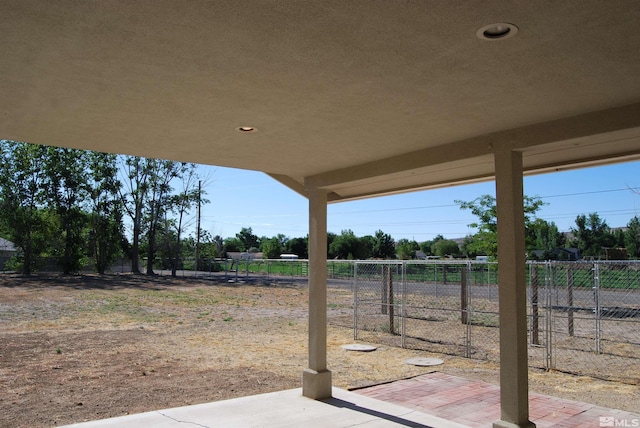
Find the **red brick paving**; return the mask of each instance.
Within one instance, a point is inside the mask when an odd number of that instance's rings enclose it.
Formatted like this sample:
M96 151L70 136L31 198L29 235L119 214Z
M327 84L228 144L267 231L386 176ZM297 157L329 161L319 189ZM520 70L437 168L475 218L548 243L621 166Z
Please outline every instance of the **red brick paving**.
M430 414L475 428L492 427L492 423L500 419L500 406L499 387L488 383L466 379L438 372L434 372L412 378L355 390L354 392L384 401L390 402ZM529 393L530 410L530 419L540 428L601 427L600 416L615 417L620 425L614 426L640 426L640 415L585 403L538 394Z

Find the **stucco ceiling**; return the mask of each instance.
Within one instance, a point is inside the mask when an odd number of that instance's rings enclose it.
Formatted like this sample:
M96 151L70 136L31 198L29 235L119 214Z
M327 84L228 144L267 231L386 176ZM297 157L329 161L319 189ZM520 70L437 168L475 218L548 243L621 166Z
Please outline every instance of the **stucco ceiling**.
M493 174L493 149L504 144L521 151L527 173L635 159L640 159L640 4L635 0L466 1L390 0L367 1L321 0L171 1L162 0L88 1L1 0L0 5L0 138L186 161L262 171L305 195L305 185L327 188L333 201L490 179ZM484 25L505 21L519 27L516 36L497 41L480 40L475 33ZM239 132L242 126L255 127L255 132Z

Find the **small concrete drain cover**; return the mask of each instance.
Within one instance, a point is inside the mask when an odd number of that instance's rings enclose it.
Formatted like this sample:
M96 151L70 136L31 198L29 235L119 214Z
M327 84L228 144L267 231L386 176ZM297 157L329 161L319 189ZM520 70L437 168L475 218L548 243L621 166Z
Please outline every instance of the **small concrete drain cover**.
M369 345L359 344L350 344L348 345L343 345L342 348L346 350L353 351L368 352L373 351L377 349L377 347Z
M423 358L419 357L417 358L413 358L405 360L404 363L406 364L418 366L433 366L443 364L444 362L443 360L436 358Z

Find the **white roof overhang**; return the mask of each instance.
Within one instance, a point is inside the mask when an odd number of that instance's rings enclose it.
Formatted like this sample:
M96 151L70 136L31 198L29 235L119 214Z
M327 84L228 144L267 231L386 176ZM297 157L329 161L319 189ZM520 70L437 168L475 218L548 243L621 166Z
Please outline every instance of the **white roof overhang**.
M307 185L328 189L330 202L493 179L493 150L501 144L522 151L525 174L640 159L640 7L635 0L495 1L344 1L250 0L233 2L121 1L77 1L5 0L0 3L3 42L0 46L0 138L262 171L305 196ZM504 21L518 26L518 34L504 40L482 41L475 33L484 25ZM256 128L252 133L238 130L244 126Z

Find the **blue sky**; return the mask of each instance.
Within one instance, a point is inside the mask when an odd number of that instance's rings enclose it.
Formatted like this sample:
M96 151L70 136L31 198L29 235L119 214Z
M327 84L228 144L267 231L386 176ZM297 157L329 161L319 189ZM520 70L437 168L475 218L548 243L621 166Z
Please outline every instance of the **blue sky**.
M440 233L447 238L458 238L476 232L467 225L477 220L470 212L460 210L455 200L469 201L485 194L495 195L495 182L476 184L423 191L350 202L330 204L328 210L328 231L340 234L341 230L352 229L357 236L372 235L379 229L397 239L414 239L419 242L430 240ZM307 200L264 174L256 172L218 167L200 166L201 173L208 177L204 188L210 201L202 210L202 228L214 235L233 237L243 227L251 227L255 235L272 237L280 233L292 238L306 236L308 227ZM613 165L525 177L524 193L529 196L540 196L547 204L538 213L538 217L554 222L562 232L574 227L576 215L596 212L612 227L625 226L632 217L640 214L640 196L628 188L640 189L640 162L627 162Z

